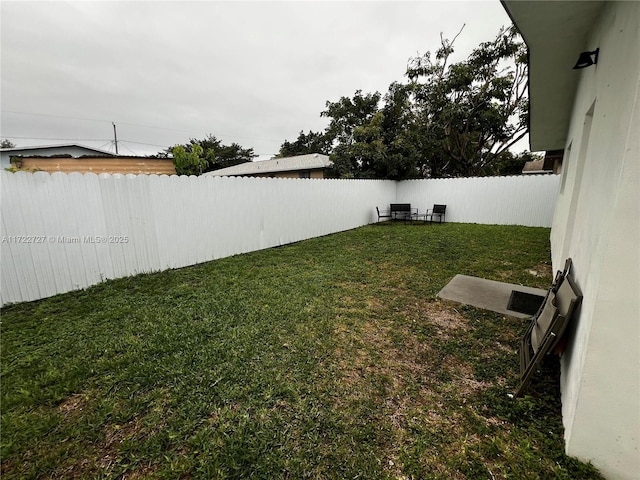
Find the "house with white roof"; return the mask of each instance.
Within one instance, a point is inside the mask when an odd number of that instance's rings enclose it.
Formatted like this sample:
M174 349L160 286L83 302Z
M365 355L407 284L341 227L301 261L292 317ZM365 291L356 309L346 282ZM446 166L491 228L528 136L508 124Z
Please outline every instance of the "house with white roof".
M249 176L264 177L287 178L313 178L320 179L325 177L325 170L330 167L332 163L327 155L319 154L307 154L290 157L274 158L266 161L248 162L234 166L205 173L204 175L215 176Z

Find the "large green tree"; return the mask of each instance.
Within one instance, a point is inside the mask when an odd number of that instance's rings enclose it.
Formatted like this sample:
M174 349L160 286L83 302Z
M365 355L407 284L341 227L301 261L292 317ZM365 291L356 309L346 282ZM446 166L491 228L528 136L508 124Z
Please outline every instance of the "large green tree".
M526 134L528 125L527 72L527 56L526 47L513 27L501 29L496 38L490 42L483 43L471 53L467 60L448 65L454 42L441 38L441 46L432 59L430 52L410 60L407 75L414 105L416 124L425 136L425 159L424 172L431 176L466 176L487 174L501 155Z
M176 145L158 154L158 156L167 157L172 154L177 173L183 175L199 175L206 172L228 167L251 161L256 157L252 148L244 148L235 142L230 145L225 145L213 135L211 133L201 140L190 138L189 143L181 145Z
M307 153L306 146L320 138L324 141L334 165L328 174L345 178L380 178L401 179L421 177L439 177L492 175L503 171L510 148L527 133L528 123L527 74L527 59L526 46L513 28L502 28L494 40L480 44L465 61L450 63L455 41L462 30L450 41L441 36L441 46L433 55L429 52L409 60L405 82L393 82L384 97L379 92L364 94L359 90L351 97L342 97L336 102L327 102L322 115L330 120L324 134L300 134L296 142L285 142L281 148L281 155ZM516 164L508 162L514 170Z
M384 145L381 141L381 130L382 116L378 106L381 96L378 92L363 95L361 90L357 90L352 98L342 97L336 102L326 102L326 108L320 115L331 119L326 129L326 134L333 144L333 149L330 157L334 165L328 174L344 178L373 177L374 173L371 168L376 158L380 156Z
M423 139L417 127L413 113L410 92L405 85L395 81L389 87L388 91L384 97L384 104L381 109L383 117L382 128L382 137L386 147L385 155L377 165L376 172L378 178L404 179L417 177L421 176L419 168L423 154Z

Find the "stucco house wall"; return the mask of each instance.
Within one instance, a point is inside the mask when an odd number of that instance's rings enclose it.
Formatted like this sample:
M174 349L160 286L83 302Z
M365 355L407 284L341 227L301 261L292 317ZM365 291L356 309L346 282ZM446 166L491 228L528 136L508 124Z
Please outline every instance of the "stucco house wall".
M119 174L140 174L175 175L176 171L172 159L164 159L128 156L85 156L80 158L57 157L22 157L13 161L12 166L20 170L31 171L62 172L69 173L73 172L86 173L90 172L98 174L102 173Z
M533 151L564 149L561 183L550 236L554 270L561 269L567 256L573 259L573 274L585 298L568 331L568 347L561 359L562 412L565 429L565 447L568 454L593 463L607 479L640 479L640 98L640 2L500 0L529 46L530 145ZM572 68L581 52L594 52L598 48L597 64L578 70Z
M639 96L640 74L640 2L606 2L589 33L584 50L600 49L597 65L575 72L580 76L567 137L563 166L563 175L551 232L552 261L555 269L560 269L567 257L573 258L575 276L584 296L582 308L570 334L569 347L562 359L561 389L567 454L592 461L608 478L639 479L640 471L640 235L639 229L640 195L639 185L640 173L640 113Z

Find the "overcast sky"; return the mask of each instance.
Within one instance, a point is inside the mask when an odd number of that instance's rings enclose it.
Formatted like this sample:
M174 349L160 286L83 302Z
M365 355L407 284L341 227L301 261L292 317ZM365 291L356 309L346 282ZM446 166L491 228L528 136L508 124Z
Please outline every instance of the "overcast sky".
M388 2L300 1L100 2L16 2L1 0L1 137L21 146L75 143L114 151L112 122L116 123L120 154L154 154L169 146L212 133L225 144L235 142L266 158L277 153L284 140L294 141L301 130L324 130L328 120L319 116L326 102L353 95L356 90L385 92L392 81L402 81L409 57L439 48L440 31L450 39L466 24L455 45L455 60L463 60L480 42L492 40L501 26L511 23L499 0Z

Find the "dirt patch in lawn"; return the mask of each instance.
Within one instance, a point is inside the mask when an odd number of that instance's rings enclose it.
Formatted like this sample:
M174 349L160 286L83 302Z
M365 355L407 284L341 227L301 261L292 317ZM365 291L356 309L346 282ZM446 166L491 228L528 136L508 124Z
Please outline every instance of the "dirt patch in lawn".
M424 320L446 331L451 330L461 330L465 331L468 330L468 320L456 310L453 306L445 304L441 302L426 302L418 305L419 311L423 316Z
M58 407L59 411L65 416L70 416L80 414L86 405L88 399L88 395L82 394L73 394L65 399Z

